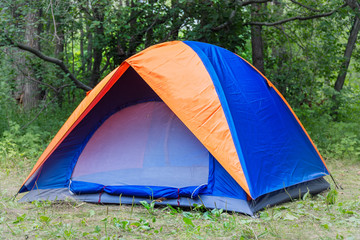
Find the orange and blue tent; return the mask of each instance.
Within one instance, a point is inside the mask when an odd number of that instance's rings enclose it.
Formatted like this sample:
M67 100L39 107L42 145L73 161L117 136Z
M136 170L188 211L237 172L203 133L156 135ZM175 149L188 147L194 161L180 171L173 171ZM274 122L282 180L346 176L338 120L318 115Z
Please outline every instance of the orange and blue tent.
M323 177L330 174L322 157L292 109L273 84L249 63L234 53L213 45L190 41L173 41L152 46L129 58L107 76L88 94L65 123L45 150L18 192L28 192L21 201L64 199L70 197L83 201L109 203L130 203L134 201L162 199L157 204L169 204L179 206L188 206L195 203L204 205L209 208L221 208L251 215L267 206L283 202L307 192L317 194L330 186Z

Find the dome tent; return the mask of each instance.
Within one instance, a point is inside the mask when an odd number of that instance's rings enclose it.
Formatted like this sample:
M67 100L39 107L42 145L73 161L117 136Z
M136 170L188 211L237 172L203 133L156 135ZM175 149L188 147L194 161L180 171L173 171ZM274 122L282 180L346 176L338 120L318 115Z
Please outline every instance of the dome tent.
M306 131L287 102L269 80L242 58L222 48L208 44L188 41L173 41L152 46L126 60L98 84L84 99L62 127L41 156L20 189L19 193L30 191L21 201L63 199L70 197L84 201L110 203L121 203L131 203L134 195L136 201L162 198L161 204L188 206L193 203L202 204L209 208L221 208L251 215L264 207L285 201L310 191L313 195L326 189L330 186L322 177L329 174L325 163Z

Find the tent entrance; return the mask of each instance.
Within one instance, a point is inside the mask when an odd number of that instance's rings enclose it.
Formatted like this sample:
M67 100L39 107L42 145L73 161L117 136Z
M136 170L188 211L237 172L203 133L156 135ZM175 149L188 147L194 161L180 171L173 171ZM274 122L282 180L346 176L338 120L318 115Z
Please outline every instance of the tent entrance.
M76 194L104 191L111 194L136 195L140 197L171 197L186 196L193 197L205 189L208 182L209 170L209 152L163 102L147 102L134 105L123 109L110 116L94 133L86 144L78 159L73 171L71 179L70 190Z

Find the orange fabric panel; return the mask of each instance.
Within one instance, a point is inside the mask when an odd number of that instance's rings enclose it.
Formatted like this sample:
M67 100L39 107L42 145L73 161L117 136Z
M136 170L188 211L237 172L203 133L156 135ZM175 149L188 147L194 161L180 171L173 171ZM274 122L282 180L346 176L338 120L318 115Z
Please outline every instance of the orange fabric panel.
M281 98L287 106L292 113L295 118L303 130L310 141L314 148L318 154L324 165L328 171L330 174L330 172L323 158L312 140L304 127L293 110L289 104L277 88L265 77L262 73L246 60L243 58L239 56L241 58L257 71L267 82L271 88L273 88L276 92Z
M182 121L218 161L250 196L250 191L240 163L225 115L211 78L198 55L188 46L182 42L178 41L174 41L153 46L126 60L169 107Z
M87 95L84 99L74 111L67 120L52 140L40 157L30 173L24 182L21 187L27 182L30 178L43 164L53 152L61 143L72 130L87 114L105 94L119 78L128 68L130 66L126 63L123 63L122 65L115 69L109 74L92 90L87 92Z

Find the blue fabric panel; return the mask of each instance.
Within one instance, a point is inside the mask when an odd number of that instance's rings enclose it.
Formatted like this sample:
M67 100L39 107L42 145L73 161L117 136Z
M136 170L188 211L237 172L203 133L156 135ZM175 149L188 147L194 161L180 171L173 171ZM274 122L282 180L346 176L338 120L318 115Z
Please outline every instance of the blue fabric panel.
M207 191L210 195L213 191L213 190L215 182L215 161L216 161L213 156L209 153L209 173L208 178Z
M77 153L77 147L82 145L75 145L70 142L66 142L59 146L57 150L53 153L52 157L59 160L56 161L46 162L41 168L35 188L43 189L52 188L62 188L68 186L67 178L69 173L69 165L68 165Z
M69 188L70 191L75 194L84 194L99 193L103 191L104 191L105 186L101 184L85 182L77 181L71 181Z
M211 77L225 113L244 172L247 179L252 197L256 198L264 194L329 174L319 155L289 109L277 93L269 86L264 78L249 64L236 55L222 48L203 43L185 41L198 55L207 69Z
M230 175L218 162L213 156L212 157L211 155L213 164L209 164L214 166L213 181L213 186L212 191L210 195L227 197L240 199L247 200L247 195L246 193L241 187Z
M169 198L188 197L192 198L196 198L200 194L206 191L207 185L199 186L192 186L181 188L166 187L156 186L136 186L132 185L122 186L105 186L101 184L93 183L78 181L71 181L70 188L71 192L78 194L100 193L103 191L109 194L116 195L143 197L162 198L160 197Z

